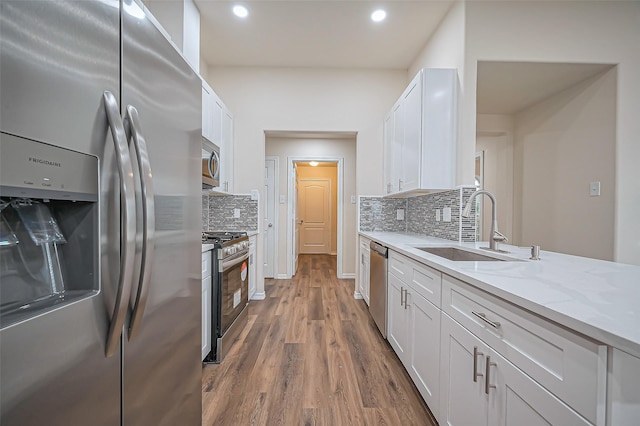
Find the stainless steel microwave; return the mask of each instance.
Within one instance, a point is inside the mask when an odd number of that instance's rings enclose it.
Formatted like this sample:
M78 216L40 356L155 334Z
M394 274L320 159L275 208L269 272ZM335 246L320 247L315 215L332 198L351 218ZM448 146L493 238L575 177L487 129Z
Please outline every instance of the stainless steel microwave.
M203 138L202 141L202 185L203 189L215 188L220 186L220 167L221 163L220 158L220 148L215 144Z

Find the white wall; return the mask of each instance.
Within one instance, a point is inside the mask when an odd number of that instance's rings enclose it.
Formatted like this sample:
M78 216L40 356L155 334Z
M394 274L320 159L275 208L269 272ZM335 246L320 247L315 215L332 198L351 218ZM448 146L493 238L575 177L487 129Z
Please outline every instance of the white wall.
M472 181L475 149L476 113L476 86L477 64L478 60L499 61L521 61L603 63L618 64L616 110L616 161L615 230L614 260L640 265L640 223L637 219L637 213L640 209L640 168L637 164L640 157L640 121L638 117L640 106L640 53L636 43L640 38L640 2L505 2L492 2L468 2L466 6L465 55L463 120L464 124L459 155L463 163L464 181Z
M453 4L451 8L440 24L436 31L427 43L422 51L416 58L408 70L407 79L407 85L419 70L426 67L437 68L453 68L458 70L458 121L457 125L458 131L458 151L462 150L460 137L463 133L463 127L465 123L462 117L464 101L466 94L466 89L464 85L465 61L465 3L460 1ZM457 184L473 184L473 167L470 171L471 181L469 175L464 173L464 168L468 168L470 163L463 157L458 156L456 167L456 178Z
M402 92L407 84L405 71L387 70L296 69L284 68L209 68L207 81L234 114L235 146L234 188L237 193L247 193L252 189L258 189L264 199L264 184L265 130L306 131L357 131L356 174L356 188L357 194L381 194L383 182L382 173L376 171L382 168L382 132L384 115ZM345 272L355 272L355 259L348 265L344 264ZM258 286L263 286L263 268L259 268ZM349 243L348 249L355 254L355 237ZM258 251L258 264L262 264L262 253ZM355 194L345 193L345 198ZM259 248L263 244L260 235Z
M519 245L540 245L543 249L613 261L615 181L616 70L612 69L555 95L517 114L515 118L514 195L514 242ZM601 194L598 198L589 196L589 182L601 181Z
M476 152L484 151L484 189L488 190L494 194L498 204L497 215L499 231L508 237L510 243L519 244L515 238L513 227L513 195L514 169L513 162L514 130L514 117L510 115L481 114L477 119L477 129ZM491 203L485 195L482 201L483 205L482 222L482 240L487 242L491 223Z
M281 194L287 196L288 180L287 172L288 166L287 157L324 157L343 158L344 177L343 188L343 230L342 247L336 247L341 251L343 258L342 268L344 274L355 274L355 242L357 237L356 226L356 205L350 203L350 196L356 193L356 141L352 139L299 139L267 137L266 146L266 156L279 156L280 172L278 177L279 193L275 195L277 200ZM278 205L278 263L275 267L274 276L285 275L287 271L286 259L287 237L287 203Z

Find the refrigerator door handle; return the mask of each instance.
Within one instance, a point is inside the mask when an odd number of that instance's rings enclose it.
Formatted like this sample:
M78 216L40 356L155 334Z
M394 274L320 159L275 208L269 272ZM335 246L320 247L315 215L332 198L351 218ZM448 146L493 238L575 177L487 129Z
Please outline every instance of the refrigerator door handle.
M136 230L135 191L132 166L127 143L125 130L121 119L117 100L111 92L105 90L103 97L107 119L114 143L120 183L121 207L120 212L121 218L121 239L120 272L113 310L106 343L105 356L110 357L115 353L119 343L125 319L132 286L134 262Z
M130 105L126 107L125 128L129 141L129 135L134 147L139 171L142 199L143 227L143 238L142 257L135 301L132 307L132 313L129 325L128 336L129 341L135 339L141 326L149 291L152 263L154 252L155 230L155 216L154 193L152 174L146 142L140 128L138 111Z

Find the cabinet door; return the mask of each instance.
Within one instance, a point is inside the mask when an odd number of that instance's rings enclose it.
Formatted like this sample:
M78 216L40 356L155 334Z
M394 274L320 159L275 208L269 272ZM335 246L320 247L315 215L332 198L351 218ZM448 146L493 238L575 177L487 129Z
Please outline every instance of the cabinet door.
M212 90L211 95L210 107L211 115L211 141L217 145L221 148L221 157L222 155L222 120L224 105L218 96Z
M209 140L212 140L211 127L212 122L211 107L211 96L210 89L203 80L202 91L202 136Z
M440 358L440 333L441 311L435 306L410 288L408 299L410 318L409 340L410 344L410 363L408 370L411 377L422 396L436 418L438 417L440 386L439 368Z
M211 295L211 291L212 279L210 275L209 277L202 280L202 337L201 341L202 351L202 359L204 359L211 349L211 302L212 304Z
M220 148L221 148L221 156L223 163L221 169L221 186L224 191L231 193L233 193L233 177L234 157L233 124L234 120L232 114L225 106L222 113L222 132Z
M249 240L249 300L254 295L257 289L257 276L256 253L256 243L257 237L252 235Z
M370 247L369 249L370 240L360 236L359 255L359 260L358 289L367 305L369 305L369 293L370 271Z
M419 188L420 177L422 134L422 72L419 72L404 93L401 101L402 105L404 121L403 122L404 128L403 133L401 178L401 190L405 191Z
M366 251L364 255L364 259L365 263L364 265L363 286L362 290L364 290L363 297L368 307L370 300L370 252Z
M387 315L387 339L402 362L407 366L408 354L408 348L409 314L403 303L404 299L404 292L407 291L407 286L393 274L389 273L388 278Z
M439 418L439 425L466 426L488 426L488 406L484 391L484 373L483 368L488 349L482 342L453 320L447 315L443 313L441 317L441 351L440 380L441 388ZM476 368L474 372L474 360Z
M398 102L394 107L392 111L394 125L393 126L393 138L389 154L392 162L391 173L391 193L395 193L401 190L400 184L402 177L403 157L403 151L402 147L404 136L404 127L403 106L402 102Z
M384 185L383 194L389 194L394 191L393 173L394 167L394 135L394 119L393 110L385 117L384 124L384 132L383 136L384 154L383 162L384 178Z
M585 419L504 358L491 349L489 357L483 365L484 378L489 377L483 387L488 399L489 409L489 424L497 426L516 426L520 425L535 426L555 425L572 426L581 426L592 425Z

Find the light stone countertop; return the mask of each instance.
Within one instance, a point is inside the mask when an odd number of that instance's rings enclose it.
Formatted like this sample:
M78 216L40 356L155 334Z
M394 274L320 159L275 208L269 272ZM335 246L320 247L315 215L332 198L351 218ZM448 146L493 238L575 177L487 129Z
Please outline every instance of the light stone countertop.
M487 242L473 243L459 243L438 238L394 232L360 232L360 234L411 258L541 316L606 344L640 357L640 266L629 265L551 252L542 250L538 261L529 260L531 249L501 244L500 248L510 252L505 256L523 260L515 262L465 262L453 261L419 250L414 246L456 246L474 249L488 246ZM484 254L494 255L484 250L478 250Z

